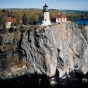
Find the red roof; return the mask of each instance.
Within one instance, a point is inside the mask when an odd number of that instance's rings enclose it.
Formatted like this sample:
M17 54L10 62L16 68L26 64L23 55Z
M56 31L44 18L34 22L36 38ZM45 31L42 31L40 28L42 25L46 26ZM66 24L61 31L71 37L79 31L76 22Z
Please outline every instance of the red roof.
M62 15L56 15L56 16L52 18L66 18L66 16Z
M11 17L7 18L6 22L15 22L17 20L14 18L9 18Z

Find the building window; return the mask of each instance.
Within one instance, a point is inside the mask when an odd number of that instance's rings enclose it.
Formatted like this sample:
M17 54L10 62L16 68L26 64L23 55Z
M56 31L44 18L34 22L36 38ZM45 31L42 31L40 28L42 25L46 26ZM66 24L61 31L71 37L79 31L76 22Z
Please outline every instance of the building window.
M46 22L46 19L45 20Z

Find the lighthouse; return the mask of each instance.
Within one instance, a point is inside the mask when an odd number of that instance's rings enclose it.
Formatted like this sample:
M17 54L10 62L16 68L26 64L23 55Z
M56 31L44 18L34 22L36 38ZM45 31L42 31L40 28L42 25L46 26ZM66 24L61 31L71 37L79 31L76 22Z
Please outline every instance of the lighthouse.
M42 24L40 25L48 26L46 25L51 25L50 16L48 9L48 5L47 7L46 3L43 7L43 15Z

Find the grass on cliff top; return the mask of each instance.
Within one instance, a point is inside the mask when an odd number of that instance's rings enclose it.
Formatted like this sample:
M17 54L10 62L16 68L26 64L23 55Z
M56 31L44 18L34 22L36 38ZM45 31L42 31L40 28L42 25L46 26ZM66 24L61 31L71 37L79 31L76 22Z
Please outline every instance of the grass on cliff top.
M36 25L32 25L28 28L24 28L21 30L25 32L29 30L31 32L33 32L37 30L38 29L39 29L39 33L44 33L45 31L44 32L44 27L43 27Z
M55 25L57 24L52 24L52 25L46 26L33 25L30 25L30 27L25 27L22 29L20 30L24 31L24 32L29 30L29 31L33 32L37 30L38 29L39 29L39 33L44 33L46 31L44 31L46 27L52 27L50 26Z

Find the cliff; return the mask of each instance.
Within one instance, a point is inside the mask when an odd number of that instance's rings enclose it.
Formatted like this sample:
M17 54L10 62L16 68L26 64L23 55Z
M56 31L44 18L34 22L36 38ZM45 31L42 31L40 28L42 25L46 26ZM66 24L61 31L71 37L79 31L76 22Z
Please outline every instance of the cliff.
M59 74L60 77L66 73L68 74L70 69L70 71L75 69L77 71L79 70L84 73L87 73L88 61L88 56L87 51L88 53L88 48L87 43L88 45L86 38L85 38L80 30L76 24L71 22L66 22L68 23L57 24L59 25L54 25L43 28L38 28L34 31L28 31L24 33L23 33L21 42L20 46L21 56L20 58L26 63L27 69L29 73L46 74L47 76L51 76L55 75L56 71L56 69L58 70Z
M75 71L80 73L85 74L88 72L88 36L85 37L83 33L82 32L74 22L67 22L65 23L57 24L45 27L41 26L34 28L22 33L20 41L18 47L19 49L18 54L19 52L20 62L21 60L24 64L20 67L15 65L14 67L9 68L9 66L7 67L11 70L7 71L8 70L2 70L0 73L0 77L2 78L6 78L13 77L17 75L18 76L22 75L26 73L31 74L38 74L40 75L45 74L50 77L55 75L57 71L58 75L59 79L60 78L66 74L69 74L70 72L75 70ZM88 28L87 26L85 29L87 32L84 33L88 33ZM4 71L4 75L3 73Z

